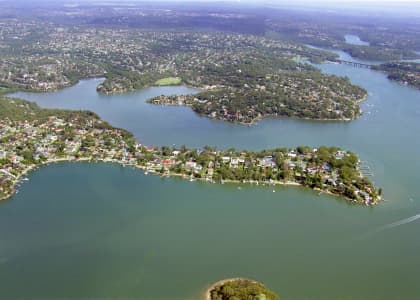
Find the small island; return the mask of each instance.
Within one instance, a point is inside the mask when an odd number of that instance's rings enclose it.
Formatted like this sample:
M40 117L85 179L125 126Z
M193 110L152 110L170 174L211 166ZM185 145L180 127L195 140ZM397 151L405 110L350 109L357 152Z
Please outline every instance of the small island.
M214 284L206 291L204 300L239 300L243 299L258 300L279 300L280 298L273 292L266 288L263 284L258 282L254 280L243 278L232 278L219 281Z
M191 181L200 180L215 183L253 184L270 186L281 185L301 185L321 192L339 196L352 202L370 206L378 203L381 198L381 193L368 178L364 177L360 169L360 162L356 154L333 147L324 147L313 148L301 146L293 149L281 148L258 151L239 151L235 149L220 150L207 146L202 149L189 149L185 147L151 147L138 143L130 133L122 129L116 128L101 120L93 112L42 109L33 103L18 99L0 98L0 199L10 198L16 191L16 185L29 172L40 165L63 161L85 161L117 163L142 169L146 174L150 173L162 176L178 176Z

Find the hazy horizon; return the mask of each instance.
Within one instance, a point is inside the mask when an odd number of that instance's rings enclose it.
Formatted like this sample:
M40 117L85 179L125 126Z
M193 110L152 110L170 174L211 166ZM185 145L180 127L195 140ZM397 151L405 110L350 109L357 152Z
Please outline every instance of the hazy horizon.
M184 0L180 1L174 0L30 0L0 0L0 4L4 7L10 5L10 7L25 8L45 7L46 6L57 7L62 6L75 8L80 5L128 6L139 6L143 3L149 6L152 5L161 6L166 4L172 6L179 4L180 8L185 9L194 8L194 5L207 5L216 6L220 3L220 7L226 6L245 7L253 6L270 8L332 13L337 14L345 14L357 16L377 16L382 15L390 17L413 17L417 19L420 15L420 0L406 0L402 1L388 0L355 0L351 1L345 0L322 0L318 1L304 0L296 0L292 2L284 0L265 0L261 1L251 0ZM181 5L188 2L188 5Z

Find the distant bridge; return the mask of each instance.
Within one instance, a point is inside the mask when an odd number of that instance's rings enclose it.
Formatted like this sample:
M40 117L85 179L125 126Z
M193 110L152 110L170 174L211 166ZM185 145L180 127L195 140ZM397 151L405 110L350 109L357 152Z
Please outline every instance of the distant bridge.
M362 63L356 62L344 60L337 59L332 62L336 62L340 64L344 64L349 65L354 67L363 68L369 68L369 70L372 66L373 65Z
M335 58L337 59L332 59L328 60L327 58L327 61L335 63L343 64L348 65L359 68L367 68L369 69L373 67L373 65L351 61L339 59L340 58ZM325 56L320 54L315 53L311 53L312 56L318 57L322 59L323 61L325 58ZM299 54L303 56L307 55L307 53L303 51L295 51ZM319 50L327 52L330 52L326 49L317 49Z

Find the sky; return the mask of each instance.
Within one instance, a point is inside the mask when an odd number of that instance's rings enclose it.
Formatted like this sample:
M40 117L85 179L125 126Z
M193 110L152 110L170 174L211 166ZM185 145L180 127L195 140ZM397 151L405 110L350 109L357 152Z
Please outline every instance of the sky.
M337 4L354 5L356 2L358 6L359 5L367 3L384 4L388 5L390 4L395 5L416 4L416 3L420 4L420 0L292 0L294 1L286 0L54 0L16 0L16 2L22 2L33 3L40 2L81 3L86 3L91 2L95 3L102 2L116 2L114 3L123 2L129 2L133 3L140 2L174 2L172 3L181 2L230 2L264 4L280 4L284 5L297 4L318 5L323 4ZM7 0L0 0L0 2L10 2Z
M266 5L281 6L322 7L350 7L354 8L357 7L361 8L365 7L369 7L373 9L377 8L378 10L396 7L410 7L410 9L418 6L420 12L420 0L180 0L109 0L66 0L73 2L102 2L100 3L109 2L118 3L123 2L127 3L129 2L133 3L140 2L167 2L171 3L190 2L217 2L248 3Z
M127 1L134 2L183 2L187 1L194 2L238 2L259 3L263 3L284 4L297 3L314 4L316 5L321 3L340 4L365 3L385 3L404 4L405 2L412 3L420 3L420 0L405 0L401 1L395 0L350 0L352 1L346 0L292 0L294 1L286 0L185 0L181 1L177 0L129 0ZM83 0L88 1L90 0Z
M0 3L4 2L8 3L8 2L32 4L39 3L52 3L81 4L85 3L106 4L131 4L144 2L153 3L164 2L171 3L194 2L205 3L203 2L215 3L219 2L230 3L258 4L266 6L295 7L306 7L310 8L317 7L328 7L335 8L342 7L357 8L362 9L366 7L370 8L370 10L390 10L392 13L392 8L404 8L408 11L418 9L419 12L410 11L411 13L420 14L420 0L0 0Z

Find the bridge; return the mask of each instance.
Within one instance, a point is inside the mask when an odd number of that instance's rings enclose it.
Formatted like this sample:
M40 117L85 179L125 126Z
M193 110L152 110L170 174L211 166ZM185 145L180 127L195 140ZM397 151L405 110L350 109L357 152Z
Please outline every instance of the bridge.
M372 66L373 65L362 63L356 62L344 60L337 59L333 61L336 62L340 64L344 64L349 65L354 67L363 68L369 68L369 70Z
M348 65L359 68L367 68L369 69L373 67L373 65L351 61L339 59L340 58L335 58L337 59L332 59L328 60L327 58L327 62L330 61L328 62L343 64ZM325 59L325 56L315 53L311 53L312 56L319 57L323 60ZM299 54L303 56L307 55L307 53L302 51L295 51ZM324 50L320 49L321 51L325 51L328 52L328 50Z

